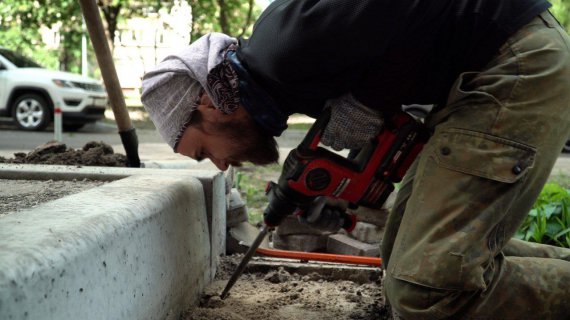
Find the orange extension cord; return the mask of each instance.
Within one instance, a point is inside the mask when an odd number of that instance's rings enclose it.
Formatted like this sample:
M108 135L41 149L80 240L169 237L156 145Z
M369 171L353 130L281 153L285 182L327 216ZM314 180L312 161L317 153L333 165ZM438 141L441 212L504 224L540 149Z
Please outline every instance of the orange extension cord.
M310 261L318 261L339 263L352 264L366 265L378 267L381 267L382 262L381 258L346 255L329 254L321 253L313 253L293 251L263 248L257 248L256 252L262 255L273 257L303 260Z

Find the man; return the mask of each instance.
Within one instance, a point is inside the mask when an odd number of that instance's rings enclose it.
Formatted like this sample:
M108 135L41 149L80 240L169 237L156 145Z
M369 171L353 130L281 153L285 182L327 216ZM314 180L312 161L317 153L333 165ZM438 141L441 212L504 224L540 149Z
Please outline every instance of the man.
M392 306L404 319L562 319L570 316L570 250L510 240L540 192L570 132L570 39L549 12L546 0L436 0L394 1L366 0L276 0L260 15L250 39L237 41L222 34L210 34L198 40L186 50L168 58L144 78L142 99L159 131L175 151L196 159L209 158L222 170L243 160L263 164L277 159L273 139L285 129L287 116L295 112L317 117L324 108L331 108L332 118L321 141L336 148L357 149L379 130L383 115L400 111L403 104L436 104L425 123L434 133L402 181L394 208L390 214L381 248L386 274L383 287Z

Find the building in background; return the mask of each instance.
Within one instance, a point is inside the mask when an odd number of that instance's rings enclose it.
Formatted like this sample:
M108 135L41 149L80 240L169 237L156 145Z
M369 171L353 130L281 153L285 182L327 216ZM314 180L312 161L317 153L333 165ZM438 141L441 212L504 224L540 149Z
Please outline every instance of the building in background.
M191 41L192 11L186 0L176 0L171 8L158 10L160 12L149 12L146 17L132 18L127 20L124 24L120 25L114 39L114 54L117 72L128 106L140 105L140 89L143 75L168 55L188 45Z
M140 99L140 90L143 75L168 55L188 45L191 41L192 11L190 6L186 0L175 0L170 7L164 7L157 12L147 11L143 17L136 17L127 19L119 24L115 33L113 57L119 80L128 106L142 106ZM57 49L61 47L62 23L58 22L50 27L41 26L41 33L42 41L48 49ZM87 46L91 46L85 37L84 43L82 64L83 74L97 77L96 59L92 56L87 59ZM91 65L87 66L89 60Z

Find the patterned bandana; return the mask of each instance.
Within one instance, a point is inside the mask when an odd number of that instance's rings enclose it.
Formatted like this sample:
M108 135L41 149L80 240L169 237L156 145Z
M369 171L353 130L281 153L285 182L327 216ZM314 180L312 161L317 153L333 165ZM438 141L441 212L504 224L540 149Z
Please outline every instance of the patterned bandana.
M141 100L151 119L164 140L176 151L176 147L179 140L190 121L193 113L196 109L203 89L210 96L215 106L226 114L235 111L239 105L238 77L225 60L226 52L237 44L237 40L221 33L210 33L200 38L178 53L168 56L154 69L144 75L142 83L142 93Z
M240 106L239 83L238 76L226 57L226 53L229 51L235 51L237 45L231 44L224 53L224 60L220 63L209 72L207 78L207 87L210 97L213 101L216 107L220 109L225 114L229 114L235 111Z

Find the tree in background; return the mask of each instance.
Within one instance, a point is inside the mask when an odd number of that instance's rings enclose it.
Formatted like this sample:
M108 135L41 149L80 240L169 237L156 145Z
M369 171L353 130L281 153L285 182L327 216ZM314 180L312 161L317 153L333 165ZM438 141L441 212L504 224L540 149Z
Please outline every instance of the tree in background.
M31 57L48 68L79 72L81 64L81 38L83 33L81 9L78 0L1 0L0 5L0 44L5 47L14 50ZM255 17L261 11L255 4L255 0L189 0L193 13L193 23L192 40L209 31L220 31L235 36L240 36L249 33ZM113 49L113 42L120 20L136 16L143 16L148 12L156 12L162 8L172 6L172 1L148 0L96 0L101 10L111 49ZM45 47L41 38L40 29L44 27L50 27L58 24L61 37L58 49Z
M261 9L254 0L187 0L192 8L193 17L192 34L192 39L196 39L209 32L222 32L231 36L238 37L251 34L251 30L256 17L261 13Z
M81 38L83 33L81 12L78 0L0 0L0 45L31 57L48 68L79 72L81 64ZM248 36L251 32L252 26L261 9L254 0L188 0L193 12L192 31L192 39L196 39L205 33L214 31L223 32L235 37ZM101 10L107 30L107 34L112 49L114 36L121 19L137 16L143 16L150 11L156 12L161 8L172 6L172 1L148 0L96 0ZM558 19L570 33L570 0L551 0L553 6L551 10ZM40 28L48 26L58 25L61 36L58 49L46 47L41 39Z

